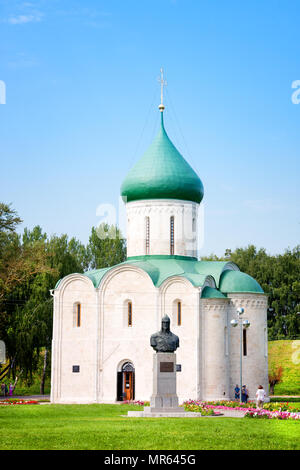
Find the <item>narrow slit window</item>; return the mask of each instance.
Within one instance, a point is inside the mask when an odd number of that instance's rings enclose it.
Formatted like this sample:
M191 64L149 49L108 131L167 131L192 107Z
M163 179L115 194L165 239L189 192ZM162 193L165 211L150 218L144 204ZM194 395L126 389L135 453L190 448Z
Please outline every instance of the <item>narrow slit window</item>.
M243 356L247 356L247 330L245 329L243 329Z
M182 322L182 309L181 302L177 302L177 325L180 326L181 326Z
M268 329L264 328L264 356L267 357L268 355L268 339L267 330Z
M81 305L79 302L76 306L76 326L79 327L81 326Z
M171 216L170 221L170 254L173 255L174 255L174 216Z
M149 255L150 251L150 218L148 217L146 217L146 255Z
M131 327L132 325L132 302L128 302L128 327Z
M228 329L226 326L224 329L224 346L225 356L228 356Z

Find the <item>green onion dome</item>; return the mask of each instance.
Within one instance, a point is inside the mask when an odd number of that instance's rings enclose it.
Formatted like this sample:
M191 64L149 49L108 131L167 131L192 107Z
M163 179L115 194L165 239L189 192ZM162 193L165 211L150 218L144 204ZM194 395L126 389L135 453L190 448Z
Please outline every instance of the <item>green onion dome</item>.
M237 293L241 292L254 293L264 293L263 290L257 281L249 275L245 273L239 271L231 270L225 270L222 274L220 280L219 286L219 290L223 293Z
M148 149L143 156L130 171L124 181L121 187L121 196L125 202L148 199L175 199L191 201L200 203L204 194L203 184L198 176L172 143L165 130L163 120L163 114L161 111L161 126L158 134Z

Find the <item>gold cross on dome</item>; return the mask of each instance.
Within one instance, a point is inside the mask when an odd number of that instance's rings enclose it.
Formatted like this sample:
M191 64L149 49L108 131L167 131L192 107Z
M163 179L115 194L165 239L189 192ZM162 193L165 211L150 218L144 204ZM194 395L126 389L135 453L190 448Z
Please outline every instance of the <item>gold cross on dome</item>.
M163 100L163 87L168 85L166 80L164 80L163 73L163 68L161 68L160 71L161 74L158 80L160 82L161 86L161 103L159 107L162 111L164 109Z

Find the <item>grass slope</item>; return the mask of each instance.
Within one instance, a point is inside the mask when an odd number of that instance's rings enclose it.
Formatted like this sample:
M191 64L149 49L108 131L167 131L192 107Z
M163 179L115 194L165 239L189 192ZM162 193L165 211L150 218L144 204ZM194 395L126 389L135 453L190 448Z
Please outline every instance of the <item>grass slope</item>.
M297 341L287 340L269 341L269 371L274 367L283 366L283 378L282 383L275 385L275 395L300 395L300 363L296 364L300 358L300 354L296 352L300 350L300 341L298 342L299 346L293 348Z
M242 449L300 449L299 435L300 431L300 423L294 421L258 420L227 418L203 418L197 419L171 418L167 419L131 418L121 417L130 409L142 409L132 405L33 405L20 406L0 407L0 449L86 449L119 450L142 449L151 450Z

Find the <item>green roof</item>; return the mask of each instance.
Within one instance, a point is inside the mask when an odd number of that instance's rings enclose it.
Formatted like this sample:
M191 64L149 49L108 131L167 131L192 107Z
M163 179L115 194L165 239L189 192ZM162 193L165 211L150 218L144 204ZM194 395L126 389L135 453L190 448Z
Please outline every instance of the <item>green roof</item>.
M107 272L117 266L130 265L141 269L148 273L154 285L158 287L167 279L174 276L182 277L190 281L194 286L199 287L203 285L208 276L212 278L212 282L215 282L218 288L218 281L223 270L227 268L231 269L230 263L224 262L203 262L191 257L177 256L150 255L148 256L140 256L128 258L126 261L110 268L106 268L87 272L83 274L91 279L95 287L99 287L102 279Z
M224 293L237 293L241 292L254 293L264 293L264 291L256 280L247 274L239 271L225 270L221 275L219 286L220 290Z
M207 286L205 286L201 294L201 298L213 298L211 299L220 298L226 298L226 296L224 295L218 290L214 288Z
M181 256L150 255L131 257L124 262L114 266L88 271L84 273L92 282L95 288L98 288L105 275L114 268L128 265L136 267L147 273L156 287L158 287L169 278L176 276L184 278L188 280L196 287L202 287L208 279L216 287L205 286L202 292L201 298L226 298L226 293L264 293L261 287L255 279L245 273L240 272L234 263L224 261L199 261L195 258ZM57 288L62 280L59 280L54 288Z
M169 138L165 130L163 120L163 113L161 113L161 126L158 134L148 149L140 160L135 164L126 177L121 187L121 194L125 202L148 199L176 199L192 201L200 203L204 194L204 190L202 182L196 173L187 162L173 144Z

